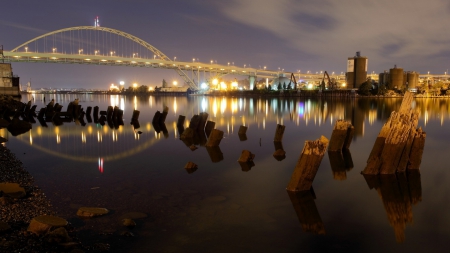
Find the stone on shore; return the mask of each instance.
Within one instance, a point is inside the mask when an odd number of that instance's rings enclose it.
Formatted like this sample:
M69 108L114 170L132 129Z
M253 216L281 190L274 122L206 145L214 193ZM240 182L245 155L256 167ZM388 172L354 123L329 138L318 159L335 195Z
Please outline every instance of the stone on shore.
M105 208L89 207L80 207L77 212L77 216L89 218L92 217L101 216L109 213L109 210Z
M56 228L65 226L69 223L66 220L55 216L47 215L41 215L43 216L39 216L32 219L28 227L27 231L40 235L44 234L51 230L52 228Z
M122 222L123 226L131 228L136 226L135 220L134 222L132 219L126 218L122 220Z
M20 187L20 185L16 183L0 183L0 192L2 192L6 195L13 198L22 198L26 196L26 193L23 187Z

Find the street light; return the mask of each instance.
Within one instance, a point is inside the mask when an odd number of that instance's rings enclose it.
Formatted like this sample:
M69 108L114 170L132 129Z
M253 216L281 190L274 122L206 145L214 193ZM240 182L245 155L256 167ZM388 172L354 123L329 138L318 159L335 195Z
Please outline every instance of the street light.
M173 81L173 85L176 86L177 86L177 81Z
M114 51L110 51L110 55L113 56L113 54L116 52Z
M54 48L52 50L54 54L56 52L56 48Z
M154 60L156 57L156 55L154 55Z
M79 55L83 52L83 49L79 49L79 51L78 49Z
M264 66L264 70L266 70L266 66Z
M96 56L97 54L97 53L101 52L99 50L95 50L94 52Z
M29 47L25 47L25 51L27 52L28 48Z
M210 63L213 64L213 60L211 60Z
M194 61L192 62L195 62L195 58L191 59Z
M175 62L177 57L175 55L174 60Z

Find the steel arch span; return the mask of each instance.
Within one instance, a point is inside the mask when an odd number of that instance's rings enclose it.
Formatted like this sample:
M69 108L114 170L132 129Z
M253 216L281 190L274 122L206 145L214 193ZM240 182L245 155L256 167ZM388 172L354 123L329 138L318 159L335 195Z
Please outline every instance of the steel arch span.
M125 32L115 29L105 27L87 26L78 26L76 27L71 27L53 31L34 38L18 46L11 50L11 52L18 52L18 49L25 47L29 44L48 37L66 32L87 30L107 32L108 33L117 35L127 39L134 42L147 49L157 56L161 59L167 61L173 61L159 50L147 42L135 36ZM198 90L198 87L195 83L184 71L177 67L175 70L192 89Z

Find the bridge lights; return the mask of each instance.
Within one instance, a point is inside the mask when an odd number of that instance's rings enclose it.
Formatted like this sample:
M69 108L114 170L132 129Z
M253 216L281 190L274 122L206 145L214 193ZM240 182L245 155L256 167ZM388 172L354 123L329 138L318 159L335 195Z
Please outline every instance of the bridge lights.
M94 53L96 56L97 54L97 53L101 52L99 50L95 50Z
M113 55L114 53L115 55L115 51L110 51L111 58Z
M213 79L212 83L213 85L217 85L218 83L218 79L216 78L214 79Z
M83 52L83 49L79 49L79 51L78 49L79 55Z
M25 51L27 52L28 51L28 47L25 47Z
M54 54L56 52L57 48L54 48L52 50Z
M264 70L266 70L266 66L264 66Z
M175 55L174 60L175 62L177 57Z
M173 85L176 86L177 86L177 81L173 81Z

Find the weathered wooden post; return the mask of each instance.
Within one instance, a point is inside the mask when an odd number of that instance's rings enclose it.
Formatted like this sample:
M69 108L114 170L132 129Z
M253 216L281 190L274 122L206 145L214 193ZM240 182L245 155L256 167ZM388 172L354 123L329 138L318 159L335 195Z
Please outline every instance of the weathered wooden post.
M245 135L248 128L249 127L241 125L239 128L238 134L241 135Z
M204 131L208 116L209 116L208 113L204 112L201 112L199 115L200 121L197 127L197 130L202 131Z
M185 118L185 116L181 115L179 115L177 122L177 126L184 126Z
M199 115L194 115L191 119L190 123L189 124L189 128L192 128L190 129L196 130L199 124L201 119L200 119Z
M153 117L152 122L154 124L159 124L161 116L161 112L160 111L156 111Z
M303 149L301 154L299 158L295 169L288 184L287 189L289 191L302 191L310 189L315 176L317 172L323 157L327 149L328 143L329 142L327 138L321 135L321 138L315 141L306 141Z
M253 160L255 156L255 154L253 154L249 151L247 150L243 150L241 153L240 158L239 156L238 162L248 162L253 161Z
M97 118L98 118L99 108L98 106L95 106L93 111L93 115L94 119Z
M138 120L139 118L140 111L138 110L133 110L131 121L133 122L134 120Z
M353 136L354 128L350 122L343 120L337 120L334 127L330 140L328 148L328 151L340 151L345 148L348 149L351 143L351 140Z
M222 161L224 158L223 154L219 146L210 147L206 146L206 151L207 149L208 154L210 157L212 162L215 163Z
M216 129L214 129L212 130L207 143L206 146L209 147L219 146L220 143L223 137L224 133L223 131Z
M206 125L205 130L206 135L209 137L211 132L215 127L215 122L211 121L207 121Z
M411 149L411 152L409 158L409 162L407 168L409 170L418 170L420 167L421 162L425 143L426 133L425 131L424 133L420 127L415 133L414 138Z
M88 106L86 110L86 116L88 117L89 116L90 117L92 111L92 107L90 106Z
M274 141L279 142L281 142L284 134L285 128L285 126L283 125L277 124L276 129L274 140Z
M416 133L423 133L420 128L416 130L418 122L418 113L410 109L413 96L410 92L406 92L401 105L399 112L392 112L387 122L383 126L374 145L367 161L367 165L362 174L370 174L374 175L381 174L392 174L396 172L404 172L412 162L417 156L413 154L414 150L414 142ZM424 132L424 138L426 135Z
M112 106L108 106L107 108L107 112L106 116L107 120L111 120L113 115L113 112L114 110Z
M160 116L159 123L165 123L166 118L168 114L169 108L167 106L163 106L163 111Z

